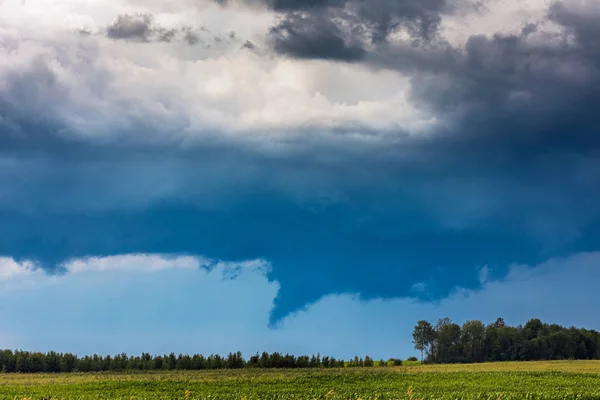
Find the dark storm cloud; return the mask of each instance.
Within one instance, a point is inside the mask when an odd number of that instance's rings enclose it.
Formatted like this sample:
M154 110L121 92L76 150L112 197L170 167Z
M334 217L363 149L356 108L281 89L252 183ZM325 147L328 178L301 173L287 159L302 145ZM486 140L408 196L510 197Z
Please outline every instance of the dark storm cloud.
M398 132L362 131L354 127L331 132L320 127L303 127L303 134L259 149L210 136L199 144L182 148L172 143L144 147L118 141L100 145L67 138L68 123L57 119L65 92L52 69L41 60L27 70L12 74L0 93L1 167L0 255L38 259L51 269L70 257L140 252L189 253L230 260L265 258L273 264L270 276L282 285L272 318L273 322L328 293L358 292L366 298L414 295L413 284L426 282L428 300L444 297L456 286L479 288L477 267L488 265L499 279L511 262L533 264L555 256L598 249L600 233L600 151L600 61L597 36L600 14L596 4L579 10L559 3L550 8L548 16L566 29L566 34L545 32L541 26L526 25L519 35L472 36L464 49L456 49L441 40L416 46L384 44L354 59L345 52L370 24L346 25L319 19L314 11L301 17L294 12L302 8L285 4L272 7L288 11L271 35L290 41L279 50L300 57L354 60L376 68L393 68L411 76L411 99L441 122L435 132L421 136ZM147 137L164 128L143 120L122 128L124 137ZM341 9L340 3L314 2L307 8ZM368 134L374 140L354 142L348 132ZM437 9L437 1L422 6ZM287 27L285 22L294 18L300 19ZM282 50L296 42L294 50ZM342 43L330 37L343 37Z
M520 35L473 36L469 39L462 56L447 64L447 72L440 73L437 65L420 64L420 72L413 72L412 94L414 99L439 115L451 116L455 125L454 134L462 139L483 145L494 145L500 150L509 145L511 154L523 155L529 152L564 151L568 148L577 151L589 151L596 148L600 142L598 121L593 108L600 99L600 60L589 40L589 30L578 24L572 40L560 34L541 42L539 37L531 37L539 34L544 38L544 32L537 32L526 26Z
M366 53L360 42L348 43L337 25L327 18L322 16L308 16L298 13L292 13L270 30L270 38L274 48L277 52L297 58L318 59L327 59L349 61L355 61L361 59Z
M365 47L386 43L391 33L401 28L411 36L410 41L413 45L430 42L436 38L442 15L459 11L476 11L482 6L477 2L470 2L459 0L371 0L367 1L357 0L246 0L252 4L259 3L279 13L279 22L270 29L270 38L276 51L288 56L299 58L334 59L345 61L356 61L361 59L366 51ZM228 1L217 1L226 5Z
M339 59L345 61L361 60L366 48L387 43L390 34L401 27L411 36L411 44L427 43L436 38L442 15L462 6L449 3L445 0L399 0L395 1L385 0L360 1L349 0L345 1L326 1L304 2L284 1L267 3L270 7L281 13L280 20L270 31L276 52L295 57L304 58Z
M4 176L2 185L19 193L12 208L2 207L0 254L39 260L52 269L68 258L142 252L188 253L229 260L263 257L273 262L270 277L282 285L272 318L273 322L328 293L359 292L364 298L412 295L415 282L427 282L426 299L439 299L456 287L478 288L477 266L488 265L496 277L502 277L511 262L531 263L576 251L597 249L599 190L597 184L599 163L581 156L547 160L518 158L504 163L494 156L494 149L480 149L484 154L474 154L439 143L411 143L366 151L343 151L334 147L308 147L307 152L283 158L253 154L241 149L206 147L192 152L103 154L77 149L82 158L25 156L17 165L21 178L9 184ZM183 183L180 190L164 198L164 188ZM281 188L287 185L304 196L299 198ZM156 199L150 189L156 187L161 196ZM94 208L97 201L114 203ZM147 197L137 206L135 197ZM334 155L340 162L327 161ZM543 237L549 229L550 239Z

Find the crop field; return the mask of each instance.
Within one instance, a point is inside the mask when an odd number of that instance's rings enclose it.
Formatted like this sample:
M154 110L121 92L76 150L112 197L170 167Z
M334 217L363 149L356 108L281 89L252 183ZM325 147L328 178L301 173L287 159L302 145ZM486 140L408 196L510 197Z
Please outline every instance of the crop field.
M325 399L329 400L344 399L517 399L600 399L600 361L561 361L548 362L493 363L470 365L449 365L355 368L315 370L228 370L214 371L60 374L0 374L0 399L22 400L27 399L124 399L131 400L154 399L231 399L242 400L265 399L271 400L296 399Z

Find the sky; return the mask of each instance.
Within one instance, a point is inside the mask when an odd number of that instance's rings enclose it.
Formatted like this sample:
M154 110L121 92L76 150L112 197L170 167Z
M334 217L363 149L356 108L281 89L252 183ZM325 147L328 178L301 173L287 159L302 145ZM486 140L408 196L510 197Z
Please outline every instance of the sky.
M535 316L549 322L599 329L597 284L600 280L600 67L600 2L589 0L182 0L175 3L162 0L0 0L0 321L0 348L87 353L212 353L272 351L336 356L406 357L415 354L410 335L417 320L449 317L460 323L474 318L490 323L499 317L516 326Z

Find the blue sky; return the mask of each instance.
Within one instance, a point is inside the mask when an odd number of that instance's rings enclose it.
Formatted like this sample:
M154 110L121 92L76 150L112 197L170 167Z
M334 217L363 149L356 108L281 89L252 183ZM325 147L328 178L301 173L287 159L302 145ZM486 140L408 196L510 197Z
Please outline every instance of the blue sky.
M0 2L0 280L2 293L0 346L85 353L275 351L351 357L356 353L380 357L411 355L410 333L417 320L449 316L459 322L475 318L523 323L530 317L600 329L593 307L600 236L600 120L594 107L600 100L600 7L593 1L472 2L468 0L401 1L379 0L371 8L356 0L330 1L177 2L120 0L47 2L7 0Z
M270 264L263 260L228 263L187 256L130 255L72 261L64 267L70 272L59 276L49 276L25 264L19 265L7 259L0 260L3 273L0 279L3 326L7 327L0 336L5 346L38 350L50 348L65 352L114 354L121 351L162 353L195 351L227 353L232 347L249 354L265 351L287 351L299 354L319 352L347 358L357 353L374 357L409 356L415 354L410 341L412 321L422 318L433 320L440 315L450 315L457 321L477 318L487 322L496 320L490 315L503 315L508 323L517 324L535 314L545 320L568 325L597 326L597 319L591 308L600 299L595 287L600 278L599 253L587 253L564 259L556 259L537 266L513 265L503 281L490 281L486 269L479 270L478 276L483 288L477 291L458 289L437 303L420 302L410 298L376 299L366 300L357 293L329 294L302 310L285 317L275 329L267 325L280 286L266 277Z

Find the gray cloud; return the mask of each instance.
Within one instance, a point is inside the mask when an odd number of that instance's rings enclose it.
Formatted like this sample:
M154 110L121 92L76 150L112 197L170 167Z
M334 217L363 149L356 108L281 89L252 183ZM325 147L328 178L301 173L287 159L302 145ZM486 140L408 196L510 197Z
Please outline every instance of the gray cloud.
M256 49L256 45L252 42L247 40L247 41L243 42L245 43L240 47L243 49L254 50Z
M600 63L600 43L598 39L600 36L600 25L598 22L600 19L600 5L593 3L580 3L578 8L572 10L565 2L556 2L551 7L549 13L550 19L562 25L576 35L579 45L590 55L596 58L596 62Z
M301 58L337 59L344 61L356 61L362 59L368 48L372 48L387 43L390 34L401 28L411 36L410 43L414 45L428 43L437 38L439 25L443 15L459 10L476 9L476 5L467 6L465 2L450 2L446 0L375 0L367 2L356 0L342 0L296 1L285 0L281 1L268 1L267 6L280 13L280 21L269 31L276 51L289 56Z
M325 21L311 18L302 21L295 17L295 12L300 12L304 15L316 16L326 14L331 21L340 25L349 24L360 24L373 41L385 40L391 31L401 26L405 27L417 36L426 39L435 34L443 13L450 12L457 7L464 8L466 3L451 3L446 0L374 0L367 3L356 0L262 0L265 5L275 11L283 13L285 19L287 12L295 23L304 24L309 23L317 25ZM249 0L256 3L261 0Z
M166 42L181 41L191 46L202 44L206 46L227 44L231 42L239 42L234 31L223 37L213 34L204 27L194 28L190 26L174 27L167 28L157 24L151 14L138 14L123 14L118 16L106 29L106 34L110 39L117 40L124 40L142 42Z
M349 61L355 61L361 59L366 53L362 44L357 40L353 43L344 38L339 26L325 16L312 15L308 16L298 13L290 13L277 25L270 29L270 39L275 50L279 53L297 58L318 59L327 59Z
M168 29L160 27L159 28L155 28L154 33L156 36L158 41L163 42L170 42L174 40L177 34L177 30L175 29Z
M186 27L187 28L183 28L183 34L184 32L183 40L190 45L195 45L201 41L199 34L195 32L190 28Z
M130 15L124 14L126 15L120 15L114 20L112 24L107 27L107 36L112 39L119 39L143 41L148 41L151 35L153 35L155 30L153 26L154 21L152 16L148 14L136 14Z
M471 131L473 141L480 142L488 140L496 146L510 145L533 151L556 150L574 146L579 150L600 144L597 136L589 133L597 128L597 122L590 105L600 99L600 59L588 42L587 30L575 32L574 43L569 44L566 38L545 32L535 32L536 39L530 26L526 26L521 35L474 36L469 39L464 52L445 63L447 71L441 72L438 65L422 62L413 76L412 94L414 99L438 114L454 120L461 137L468 137ZM550 40L540 42L539 37L549 36ZM502 130L504 126L512 127L508 132Z

